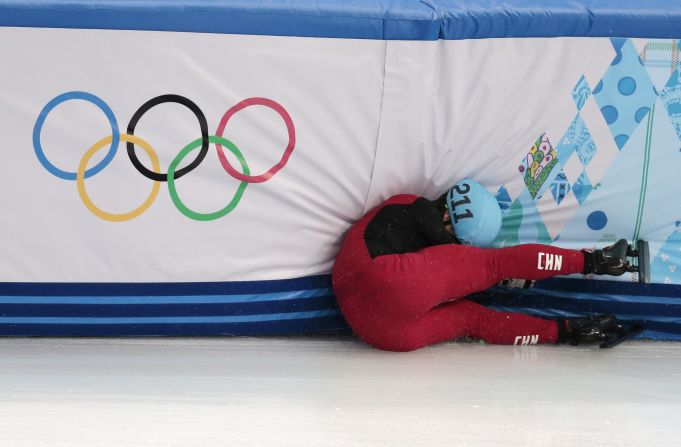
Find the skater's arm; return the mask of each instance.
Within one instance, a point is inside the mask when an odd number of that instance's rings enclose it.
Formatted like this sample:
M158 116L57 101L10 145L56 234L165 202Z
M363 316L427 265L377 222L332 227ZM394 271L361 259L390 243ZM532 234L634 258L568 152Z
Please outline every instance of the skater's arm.
M447 230L443 221L443 214L434 203L424 198L419 198L412 203L412 209L415 221L418 228L421 233L428 241L432 245L438 245L458 242L453 235Z

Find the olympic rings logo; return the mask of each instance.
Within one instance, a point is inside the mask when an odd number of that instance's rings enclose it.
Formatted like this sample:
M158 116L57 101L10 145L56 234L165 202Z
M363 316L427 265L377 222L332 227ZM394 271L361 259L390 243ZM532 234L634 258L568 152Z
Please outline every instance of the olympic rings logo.
M146 102L136 111L127 126L127 133L121 134L113 111L102 99L90 93L79 91L72 91L56 96L43 107L36 121L33 132L33 144L35 153L42 166L49 172L59 178L76 182L79 195L85 206L94 214L104 220L118 222L130 220L144 213L156 199L160 188L160 182L167 182L171 199L178 210L187 217L201 221L217 220L233 211L239 203L249 183L263 183L270 179L286 165L295 147L295 128L292 120L285 108L273 100L260 97L247 98L227 110L219 122L215 135L209 135L206 117L197 105L185 97L173 94L161 95ZM57 105L70 100L80 100L88 102L99 108L109 120L112 133L96 142L84 153L75 172L61 170L49 161L45 155L41 141L41 133L47 116ZM267 171L259 175L251 175L248 165L239 148L223 135L229 121L237 112L254 105L265 106L275 111L285 123L288 134L288 143L280 160ZM111 213L103 210L93 203L85 189L85 180L103 170L115 157L120 141L126 142L128 156L134 167L144 176L153 181L151 192L143 203L131 211L123 213ZM154 149L145 140L134 134L135 128L144 114L154 107L164 103L176 103L186 107L197 117L202 136L184 146L171 162L166 173L161 173L159 159ZM183 203L177 192L175 181L199 166L207 154L210 142L215 145L219 161L225 171L240 182L234 196L224 208L211 213L200 213L192 210ZM151 160L151 170L138 159L135 149L136 145L143 149ZM106 146L110 147L104 158L94 166L87 168L92 157ZM226 157L223 145L239 160L241 172L235 169ZM185 167L178 169L180 162L196 149L200 149L194 159Z

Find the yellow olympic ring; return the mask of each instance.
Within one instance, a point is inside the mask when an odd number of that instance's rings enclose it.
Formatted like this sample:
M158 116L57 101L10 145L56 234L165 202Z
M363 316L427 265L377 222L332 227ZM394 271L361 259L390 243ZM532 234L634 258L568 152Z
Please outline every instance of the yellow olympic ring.
M100 150L107 145L112 143L113 136L111 135L96 142L83 156L79 164L76 176L78 191L82 201L91 212L102 219L116 222L120 222L132 219L140 215L149 208L156 198L160 189L160 182L154 181L151 193L141 206L129 212L118 214L110 213L102 210L93 203L89 197L85 189L85 170L90 159ZM157 155L152 147L144 140L139 137L133 135L121 134L119 140L133 143L145 150L151 160L154 172L160 173L160 163Z

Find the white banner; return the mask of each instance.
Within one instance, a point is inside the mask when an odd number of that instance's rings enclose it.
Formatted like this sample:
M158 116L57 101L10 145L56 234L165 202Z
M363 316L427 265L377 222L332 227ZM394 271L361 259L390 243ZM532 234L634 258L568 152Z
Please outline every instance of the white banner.
M366 211L397 192L436 197L461 178L474 177L496 195L505 215L496 246L537 241L575 247L605 244L620 238L650 240L654 281L681 283L681 212L676 189L663 181L681 170L681 112L681 76L678 41L597 38L489 39L463 41L388 41L121 31L0 28L2 71L0 75L0 113L5 159L0 230L5 237L0 252L1 281L54 282L149 282L258 280L293 278L329 272L345 230ZM149 152L158 155L158 171L165 174L171 165L179 176L175 181L155 181ZM131 158L126 147L129 140L137 144ZM245 169L231 151L242 153Z
M385 41L123 31L0 28L0 99L0 121L5 159L2 183L0 230L4 240L0 250L0 281L55 282L127 282L226 281L288 278L328 272L344 231L362 212L370 182L381 108ZM146 102L161 95L173 95L141 115L133 133L147 142L158 156L163 174L183 147L202 137L200 122L184 100L192 101L206 118L208 135L214 136L225 113L249 98L262 98L229 116L222 134L240 149L253 176L260 176L282 160L281 169L267 181L248 184L238 205L225 216L204 222L189 218L174 204L166 182L159 182L159 193L147 209L126 221L109 220L138 208L152 192L154 183L133 166L122 139L112 159L100 164L112 146L105 142L87 164L87 170L102 170L84 179L81 193L74 178L84 155L97 141L114 133L124 134L132 117ZM200 165L176 181L177 198L189 209L204 214L224 209L237 193L240 182L226 172L212 143ZM41 112L54 98L58 98L42 121L37 144L32 136ZM139 145L134 151L144 168L153 169L149 157ZM177 170L198 159L200 144L179 163ZM108 109L117 122L115 131L103 109ZM241 173L239 162L229 154L228 161ZM295 128L295 144L291 147L290 128ZM282 161L288 146L290 158Z

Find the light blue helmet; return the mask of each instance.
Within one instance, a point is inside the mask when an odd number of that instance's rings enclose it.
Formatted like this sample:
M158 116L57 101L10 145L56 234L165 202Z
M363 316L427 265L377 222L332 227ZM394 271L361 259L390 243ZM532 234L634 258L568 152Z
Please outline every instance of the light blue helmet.
M477 182L467 177L455 184L448 192L446 198L446 205L453 225L455 236L461 243L483 247L489 246L496 238L500 230L502 217L501 210L495 197Z

